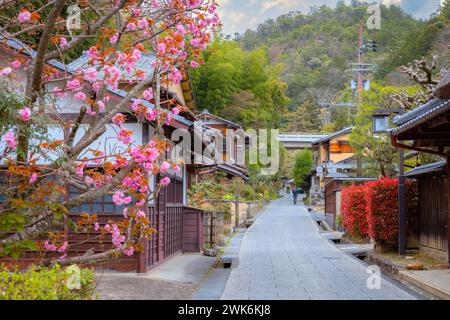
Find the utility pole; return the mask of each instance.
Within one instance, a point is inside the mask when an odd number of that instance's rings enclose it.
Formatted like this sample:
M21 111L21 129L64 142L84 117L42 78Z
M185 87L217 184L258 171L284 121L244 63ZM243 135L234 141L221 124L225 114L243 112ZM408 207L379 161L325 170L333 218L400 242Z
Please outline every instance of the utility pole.
M363 62L363 47L364 43L363 39L364 25L362 22L359 27L358 46L358 65L361 66ZM360 103L362 102L363 82L363 74L362 72L358 72L357 86L358 98L358 102Z

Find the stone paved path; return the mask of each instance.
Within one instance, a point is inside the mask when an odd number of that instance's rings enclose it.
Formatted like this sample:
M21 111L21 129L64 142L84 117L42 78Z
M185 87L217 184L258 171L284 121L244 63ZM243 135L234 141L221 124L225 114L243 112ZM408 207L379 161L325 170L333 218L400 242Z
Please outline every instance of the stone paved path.
M383 278L381 284L381 289L369 290L366 285L368 277L365 265L342 252L326 240L320 237L318 230L304 206L300 205L293 206L289 196L273 202L246 233L240 250L238 267L232 270L221 298L228 299L356 299L417 299L413 295L393 282Z

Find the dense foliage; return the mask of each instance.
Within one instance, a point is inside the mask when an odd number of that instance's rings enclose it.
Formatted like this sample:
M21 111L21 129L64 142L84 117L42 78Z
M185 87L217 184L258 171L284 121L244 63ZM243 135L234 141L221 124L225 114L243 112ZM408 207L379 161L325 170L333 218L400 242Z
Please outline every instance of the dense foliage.
M369 226L369 230L368 231L371 238L378 242L395 242L398 238L398 218L399 214L398 207L398 179L383 179L366 183L366 188L367 218Z
M308 182L307 179L308 176L311 172L313 166L312 153L310 150L302 150L296 154L294 165L293 172L294 181L297 186L301 187L305 190L310 189L303 186Z
M353 237L359 239L366 237L368 234L368 223L366 213L366 185L351 185L343 189L341 195L341 204L342 220L343 226L347 233Z
M247 126L258 127L278 127L281 114L283 113L289 101L285 94L288 86L279 78L279 66L270 64L265 50L261 48L249 51L243 51L235 41L217 41L209 47L203 55L205 64L196 70L191 71L191 77L195 90L197 105L206 109L210 112Z
M88 269L76 269L75 271L80 270L79 278L73 280L70 278L74 276L74 270L72 267L62 268L57 264L50 268L33 268L23 272L0 268L0 300L89 300L93 298L94 286L94 272ZM71 280L73 282L71 287Z

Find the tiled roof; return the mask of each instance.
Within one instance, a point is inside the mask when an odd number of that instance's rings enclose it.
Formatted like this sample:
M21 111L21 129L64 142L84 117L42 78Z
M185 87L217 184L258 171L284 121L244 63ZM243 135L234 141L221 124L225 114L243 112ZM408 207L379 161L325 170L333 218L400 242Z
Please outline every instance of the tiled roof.
M419 175L432 172L441 171L446 166L447 162L445 161L441 161L439 162L433 163L420 166L413 169L404 174L406 175L404 176L411 177L417 176Z
M348 127L336 132L331 134L327 136L313 142L314 145L320 144L320 143L328 141L340 136L351 133L353 129L353 127Z
M418 122L424 118L440 112L447 109L450 109L450 99L447 100L443 99L433 99L427 103L403 115L395 117L393 121L397 126L397 127L390 130L392 132L396 132L402 129L414 124Z
M140 70L144 71L147 77L152 75L154 71L153 64L156 58L154 54L142 54L142 57L138 60L134 66L134 70ZM67 65L67 67L70 72L74 72L80 70L90 67L89 63L89 58L85 52L80 57L76 59ZM127 72L121 65L115 64L122 72L122 81L137 80L135 73L135 71ZM100 71L99 75L102 76L102 74Z
M198 118L199 116L200 120L202 116L207 117L215 118L216 119L232 126L239 128L241 128L241 126L240 125L235 123L231 121L218 116L212 114L208 112L209 111L205 109L201 114L197 115Z
M47 61L48 64L65 72L73 73L79 68L83 68L87 66L87 56L83 55L83 56L66 65L63 63L54 59ZM35 50L31 49L25 44L21 41L17 39L8 39L6 42L7 45L13 49L20 50L31 57L35 57L37 53ZM146 74L151 66L150 57L147 57L141 60L144 62L135 64L139 70L142 66ZM114 89L110 86L106 89L110 92L123 98L127 96L127 92L123 90L119 89ZM192 126L193 122L179 115L172 115L173 118L183 123ZM154 108L154 105L144 100L143 104L150 108ZM130 101L136 101L133 97ZM0 34L0 39L4 39L3 38Z

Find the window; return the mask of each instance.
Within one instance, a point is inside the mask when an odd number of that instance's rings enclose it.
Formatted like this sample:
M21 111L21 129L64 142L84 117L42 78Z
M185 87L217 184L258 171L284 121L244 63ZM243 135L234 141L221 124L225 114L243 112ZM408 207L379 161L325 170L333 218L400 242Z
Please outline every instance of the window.
M373 119L373 128L374 132L387 132L387 131L389 128L389 120L388 116L374 116Z
M80 213L84 212L89 213L94 213L99 215L104 214L122 214L123 210L126 207L123 205L119 206L114 204L112 199L112 195L107 195L98 198L91 202L82 204L81 206L72 208L70 210L71 213ZM72 197L80 194L82 192L73 187L69 187L69 196Z

